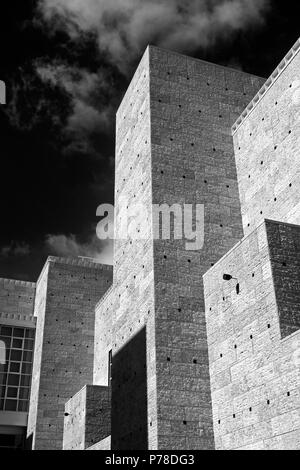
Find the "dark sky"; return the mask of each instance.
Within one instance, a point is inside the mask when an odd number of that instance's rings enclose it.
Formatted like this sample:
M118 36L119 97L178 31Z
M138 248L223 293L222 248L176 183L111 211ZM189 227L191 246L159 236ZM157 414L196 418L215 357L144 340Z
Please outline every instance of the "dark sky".
M114 115L147 43L169 48L217 63L232 66L267 78L299 37L297 2L278 0L190 0L164 0L160 2L145 0L127 0L120 8L120 0L99 1L99 7L95 8L96 1L82 0L82 8L74 10L72 0L11 0L1 4L1 18L5 28L1 30L1 48L0 79L6 82L8 104L0 106L1 165L1 186L0 276L35 281L48 254L97 256L106 263L110 257L110 247L101 245L95 238L96 208L101 203L113 203L114 177Z

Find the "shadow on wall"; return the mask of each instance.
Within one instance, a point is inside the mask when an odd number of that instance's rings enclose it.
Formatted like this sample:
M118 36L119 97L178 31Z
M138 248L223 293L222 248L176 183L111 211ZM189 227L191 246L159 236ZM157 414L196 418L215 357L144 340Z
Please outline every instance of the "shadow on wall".
M143 327L136 335L132 337L126 345L113 356L112 367L112 411L111 448L119 450L146 450L148 446L147 413L147 386L146 363L146 327Z

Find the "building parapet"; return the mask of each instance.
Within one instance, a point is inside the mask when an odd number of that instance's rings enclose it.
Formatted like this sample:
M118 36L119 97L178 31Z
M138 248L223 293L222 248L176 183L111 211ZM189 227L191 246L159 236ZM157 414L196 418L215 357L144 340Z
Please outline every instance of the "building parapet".
M35 329L36 325L37 318L32 315L16 314L0 312L0 324L19 326L30 327Z
M76 266L88 268L97 268L100 270L112 271L113 267L112 265L103 264L96 261L95 259L87 257L64 257L48 256L48 257L38 278L37 283L39 282L43 275L45 270L50 262L57 264L62 264Z
M292 48L280 63L271 75L267 80L263 86L254 97L237 120L232 127L232 134L234 135L244 121L251 113L280 76L299 51L300 49L300 37L296 42Z
M32 282L25 281L19 280L10 279L6 278L0 278L0 284L8 284L17 286L21 286L25 287L34 288L36 287L36 284Z

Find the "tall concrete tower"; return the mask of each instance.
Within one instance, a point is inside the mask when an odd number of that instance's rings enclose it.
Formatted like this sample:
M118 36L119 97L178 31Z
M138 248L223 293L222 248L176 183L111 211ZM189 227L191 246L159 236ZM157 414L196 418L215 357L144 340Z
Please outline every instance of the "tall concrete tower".
M75 259L49 257L37 282L34 311L37 321L30 402L27 432L28 439L32 442L32 448L36 450L63 450L63 432L65 403L83 386L92 381L93 362L94 326L95 319L94 310L98 300L110 286L112 277L112 270L111 266L102 265L87 259L73 258Z
M115 225L114 280L113 287L97 308L96 317L94 381L99 385L107 385L109 374L108 358L112 355L111 385L112 389L112 428L111 445L113 449L211 449L214 445L202 275L232 247L243 235L231 126L264 82L261 78L153 47L148 47L127 91L117 114L115 201L116 213ZM200 249L188 250L185 239L155 239L154 234L158 227L152 204L204 205L204 246ZM148 229L147 236L140 240L123 237L124 212L136 204L143 204ZM178 221L175 217L172 221L173 229Z

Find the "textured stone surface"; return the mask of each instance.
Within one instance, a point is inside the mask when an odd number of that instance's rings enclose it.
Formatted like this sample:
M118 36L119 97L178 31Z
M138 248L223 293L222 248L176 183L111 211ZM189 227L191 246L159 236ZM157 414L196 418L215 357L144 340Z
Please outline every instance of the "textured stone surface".
M299 40L294 52L289 52L283 66L277 69L273 74L275 78L271 80L269 85L253 104L252 108L234 132L234 142L244 230L246 234L252 231L264 218L268 218L296 224L300 224L300 203L299 199L300 187L300 47Z
M77 391L87 383L92 382L93 367L94 327L94 310L97 302L109 287L112 281L112 267L81 259L66 259L49 257L37 284L35 307L35 312L38 317L33 369L33 374L27 435L33 434L33 449L62 449L63 437L64 405Z
M281 335L283 338L300 329L300 226L281 223L271 225L267 223L267 229L269 242L270 257L279 316Z
M33 321L34 310L35 290L36 286L35 283L0 278L0 318L4 320L26 321L31 320Z
M97 308L96 323L97 352L95 359L94 375L98 383L106 385L109 349L113 354L112 377L112 449L192 449L213 447L212 425L203 293L202 274L243 236L231 132L232 124L265 80L150 46L145 53L117 113L115 202L116 210L116 235L114 259L114 288ZM200 203L205 204L205 245L202 251L186 251L183 241L153 240L152 203ZM121 240L121 222L125 210L135 202L144 204L148 230L145 240Z
M289 253L299 261L300 247L300 227L266 220L256 229L247 236L204 275L207 326L213 410L215 441L217 449L300 449L300 329L287 337L287 327L290 328L289 316L293 317L295 311L299 311L299 290L292 293L289 289L289 265L283 267L280 257L285 252L284 260ZM238 280L223 281L223 273L233 275ZM240 293L235 292L237 281L240 287Z
M110 406L111 402L110 392L108 387L104 387L92 385L87 385L82 389L70 400L65 405L64 433L63 446L63 450L84 450L89 447L110 436L111 428L110 422L111 412Z
M108 436L108 437L90 447L85 450L110 450L111 448L111 436Z

